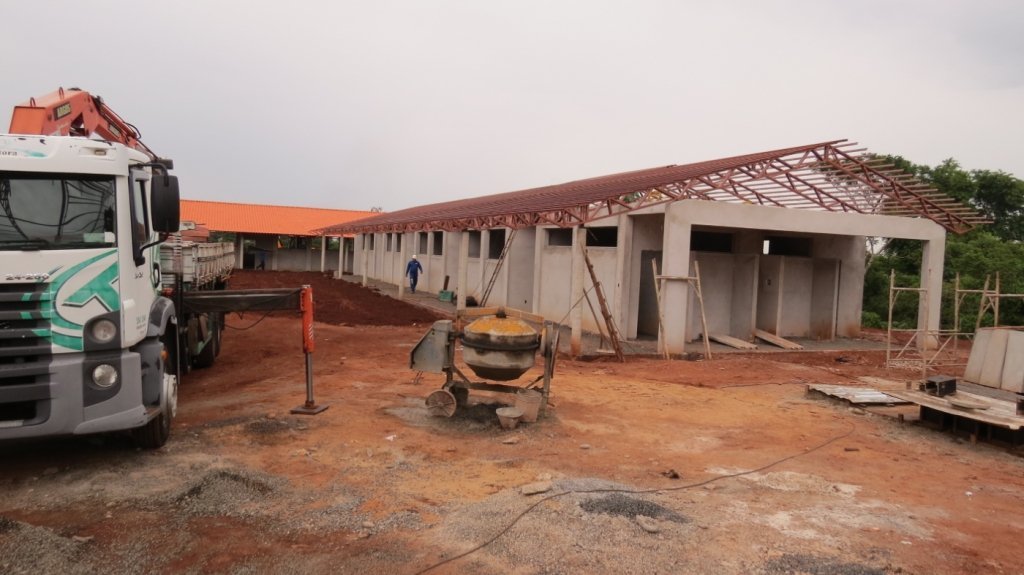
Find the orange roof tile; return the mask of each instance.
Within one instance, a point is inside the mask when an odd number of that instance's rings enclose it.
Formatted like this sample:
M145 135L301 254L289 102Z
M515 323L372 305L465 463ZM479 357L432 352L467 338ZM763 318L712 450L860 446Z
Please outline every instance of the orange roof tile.
M195 222L208 228L212 231L301 236L311 236L318 235L314 230L374 215L372 212L362 211L234 203L182 199L180 203L181 219Z

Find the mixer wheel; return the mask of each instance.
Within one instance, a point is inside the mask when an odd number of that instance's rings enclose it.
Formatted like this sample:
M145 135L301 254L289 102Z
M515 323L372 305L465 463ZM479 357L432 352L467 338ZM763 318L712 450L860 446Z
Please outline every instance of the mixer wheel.
M447 390L441 389L433 392L428 395L426 399L426 405L429 412L432 416L439 417L451 417L455 413L457 406L457 402L455 396Z

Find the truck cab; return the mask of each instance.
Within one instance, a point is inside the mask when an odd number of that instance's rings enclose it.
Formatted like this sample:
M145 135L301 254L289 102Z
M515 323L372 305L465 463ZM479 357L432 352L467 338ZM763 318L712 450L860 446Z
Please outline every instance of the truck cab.
M117 143L80 137L24 135L0 135L0 440L130 430L140 446L157 448L166 441L177 404L177 388L181 367L175 303L162 295L160 241L178 228L178 191L176 179L168 174L166 167L142 152Z

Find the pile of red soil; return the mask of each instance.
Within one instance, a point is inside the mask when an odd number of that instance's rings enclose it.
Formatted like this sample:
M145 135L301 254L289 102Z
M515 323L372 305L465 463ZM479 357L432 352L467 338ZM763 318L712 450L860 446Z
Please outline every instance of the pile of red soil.
M228 284L228 290L300 287L307 284L313 287L315 321L337 325L383 325L404 326L430 323L444 318L433 311L383 295L372 289L346 281L333 279L330 273L235 270Z

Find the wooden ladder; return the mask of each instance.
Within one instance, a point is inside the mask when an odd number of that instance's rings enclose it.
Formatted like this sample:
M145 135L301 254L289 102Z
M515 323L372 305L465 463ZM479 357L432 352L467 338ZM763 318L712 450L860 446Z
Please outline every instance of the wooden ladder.
M596 275L595 271L588 255L586 248L581 246L581 250L592 281L609 337L611 343L617 360L621 363L625 361L620 339L611 314L608 308L607 301L604 295L602 286Z
M500 270L507 255L517 230L512 229L504 245L494 270L484 291L479 304L480 307L484 307L490 295L497 280Z

